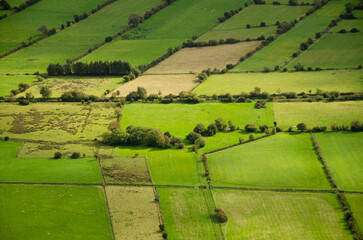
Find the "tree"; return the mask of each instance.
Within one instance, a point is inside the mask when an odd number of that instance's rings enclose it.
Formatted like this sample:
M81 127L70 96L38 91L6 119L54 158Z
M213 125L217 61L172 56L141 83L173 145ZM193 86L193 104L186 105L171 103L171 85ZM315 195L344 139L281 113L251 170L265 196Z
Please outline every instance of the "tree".
M260 132L263 133L270 128L266 125L260 125L259 128Z
M40 93L41 94L43 98L50 98L52 94L52 92L50 88L46 86L43 86L42 88L41 86Z
M10 10L11 6L10 5L7 1L3 0L0 1L0 6L4 7L3 8L3 10Z
M308 50L309 44L305 42L304 42L303 41L300 45L300 50L305 51L307 48Z
M207 131L208 136L214 136L218 131L218 129L215 123L211 123L209 126L208 124Z
M216 125L218 129L218 131L225 131L227 127L227 124L223 118L220 117L216 119L215 122Z
M18 85L18 89L22 92L23 92L27 89L29 88L29 84L25 83L21 83Z
M54 155L54 159L60 159L62 157L62 153L58 152L55 152Z
M237 128L233 123L232 121L228 121L229 130L231 131L235 131Z
M143 22L144 18L140 15L135 13L133 13L129 16L128 25L129 25L133 27L135 27L139 25L139 24Z
M44 34L48 34L49 32L49 28L45 25L44 24L42 25L36 30L43 33Z
M73 152L71 156L72 159L77 159L81 157L81 153L79 152Z
M204 137L199 137L195 142L195 144L198 148L202 148L206 145L206 141Z
M288 1L289 5L291 5L295 6L299 3L298 2L297 0L290 0Z
M303 132L307 130L307 125L304 123L301 123L297 124L297 127L298 131Z
M220 223L224 223L228 221L228 218L226 214L223 210L219 208L215 208L214 210Z
M196 140L202 136L201 134L194 132L190 132L186 137L187 141L188 139L189 144L194 144Z
M137 92L139 99L146 99L147 97L147 92L145 88L143 87L137 87Z
M247 124L245 127L245 131L248 132L256 132L258 128L253 124Z
M351 131L362 131L363 129L362 123L361 122L356 120L356 121L351 122Z
M201 134L203 135L206 131L206 128L204 124L202 123L198 123L194 129L193 131L196 133Z

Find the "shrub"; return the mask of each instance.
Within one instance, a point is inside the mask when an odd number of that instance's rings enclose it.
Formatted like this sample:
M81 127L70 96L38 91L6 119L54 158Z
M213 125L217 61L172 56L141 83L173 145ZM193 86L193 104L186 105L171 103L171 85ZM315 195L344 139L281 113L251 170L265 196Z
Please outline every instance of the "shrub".
M29 105L30 103L31 102L27 99L23 99L25 98L19 100L19 102L20 105Z
M265 22L261 22L260 25L260 27L265 27L266 25L266 23Z
M250 134L249 136L249 140L252 141L256 140L255 139L255 138L254 134Z
M135 27L137 26L141 23L142 23L144 19L141 15L134 13L132 13L129 17L128 21L128 25L133 26L131 27Z
M347 33L347 30L346 29L342 29L338 32L341 33Z
M351 131L363 131L363 127L361 122L357 120L352 122L351 123Z
M298 5L298 1L296 0L290 0L288 1L289 5L293 5L294 6Z
M109 36L105 38L105 42L111 42L112 41L112 37L110 36Z
M55 152L54 155L54 159L60 159L62 157L62 153L58 152Z
M231 131L235 131L237 128L233 123L232 121L228 121L229 130Z
M195 141L195 145L198 147L196 148L202 148L206 145L206 141L204 137L200 137Z
M263 0L253 0L255 4L264 4L267 3Z
M186 137L187 141L188 139L189 144L194 144L196 140L202 136L201 134L194 132L190 132Z
M265 108L266 108L266 102L262 100L260 100L256 102L254 108L258 109Z
M241 137L239 137L239 143L242 144L244 143L244 139Z
M356 28L352 28L350 31L350 32L355 33L359 32L361 31Z
M260 125L259 128L260 132L263 133L270 128L266 125Z
M301 123L297 124L297 127L298 131L303 132L307 130L307 125L304 123Z
M202 123L198 123L194 129L193 131L196 133L200 134L204 134L206 130L206 128L204 124Z
M225 131L227 127L227 124L223 118L220 117L216 119L215 122L216 125L218 129L218 131Z
M220 223L224 223L228 221L228 217L227 216L223 210L219 208L215 208L214 210Z
M208 77L209 76L205 73L200 73L199 72L198 77L199 82L201 82L205 81Z
M232 64L227 64L226 67L229 71L230 70L234 68L234 65Z
M308 49L309 45L308 43L304 42L303 41L300 45L300 50L302 51L306 51L304 50Z
M245 131L248 132L256 132L258 128L253 124L247 124L245 127Z
M315 35L315 38L318 39L322 36L322 33L321 32L317 32Z
M159 224L159 228L162 233L165 229L165 228L164 224Z
M81 157L81 153L79 152L73 152L71 156L72 159L77 159Z
M88 96L84 93L80 91L76 90L71 90L73 91L68 91L63 93L60 97L64 102L78 102L83 100L84 101L88 99Z
M43 98L50 98L50 97L52 93L51 89L49 87L45 86L43 86L42 88L41 86L40 93L41 94Z
M167 239L168 235L167 232L163 232L162 235L163 239Z
M212 124L208 125L207 130L207 135L210 136L214 136L218 131L218 129L215 123L210 123Z
M251 27L249 23L248 25L247 23L246 28L250 28Z

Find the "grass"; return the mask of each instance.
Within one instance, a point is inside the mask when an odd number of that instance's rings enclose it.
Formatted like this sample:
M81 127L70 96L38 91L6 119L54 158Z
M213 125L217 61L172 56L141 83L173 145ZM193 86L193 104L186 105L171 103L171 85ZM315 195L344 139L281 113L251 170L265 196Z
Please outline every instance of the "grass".
M289 60L292 54L298 50L301 42L306 41L310 37L314 37L316 32L321 32L328 26L331 20L336 18L345 10L344 1L331 1L322 8L310 15L305 19L297 24L290 30L282 35L268 46L261 50L251 57L244 61L231 71L233 72L246 71L262 71L265 67L269 67L273 69L276 65L280 65Z
M361 235L363 232L363 207L362 203L363 201L363 195L359 194L345 194L345 196L349 204L352 211L357 224L359 229Z
M90 158L71 159L69 158L56 159L24 158L16 158L16 154L21 144L13 142L7 142L1 141L0 144L2 150L0 154L1 161L0 164L0 182L17 182L40 183L74 183L97 184L101 184L101 178L98 165L97 160Z
M7 2L9 3L11 7L15 7L20 5L26 2L26 0L8 0Z
M157 190L160 197L160 202L163 213L163 217L166 231L168 232L168 239L173 240L185 239L186 240L204 240L215 239L215 228L217 224L212 222L212 217L209 212L203 195L205 190L197 189L182 189L158 188Z
M0 184L0 200L1 204L0 217L0 238L9 240L22 239L52 239L56 240L67 239L82 240L80 239L101 240L113 240L111 227L108 216L104 195L102 188L96 187L72 186L51 186L29 185L8 185Z
M47 66L51 63L65 63L67 59L75 58L87 51L95 45L104 41L106 36L111 36L124 29L128 26L128 19L131 13L135 13L142 14L146 11L159 4L161 0L141 0L139 1L128 0L116 1L100 10L95 14L79 23L33 45L8 56L0 60L0 73L23 73L46 72Z
M93 140L98 137L107 130L109 123L116 120L114 113L113 104L103 103L92 103L89 105L78 103L41 103L31 104L27 106L23 106L13 103L3 103L0 112L0 136L4 137L7 136L15 138L34 140L45 140L59 142L63 142L75 140Z
M362 156L363 152L361 146L363 142L363 133L352 133L341 132L337 133L321 133L315 134L319 145L326 160L329 168L337 185L340 190L355 191L359 191L363 192L363 178L362 174L363 168Z
M262 91L266 91L271 94L281 92L288 92L292 91L298 93L303 92L308 93L310 89L314 93L316 88L317 88L327 91L337 90L341 92L359 92L363 91L363 75L362 71L350 70L336 70L332 71L306 72L288 72L284 73L280 72L266 73L239 73L215 75L210 76L209 78L192 91L198 95L206 95L211 96L214 94L223 94L227 93L236 94L253 91L256 86L262 88Z
M315 67L326 68L343 68L356 67L363 63L363 58L362 54L360 54L363 50L362 44L359 43L363 41L363 33L348 33L344 34L329 34L325 35L322 39L318 41L307 50L303 52L300 56L296 58L286 66L290 69L294 69L294 66L300 63L305 67L310 67L317 68Z
M159 224L157 203L154 200L155 196L151 187L129 187L107 186L106 189L107 196L110 208L111 217L113 224L113 228L115 235L115 239L128 239L139 240L144 239L157 240L161 239L161 234L159 231Z
M248 191L241 191L214 189L213 194L215 198L217 206L224 210L229 219L226 225L224 225L224 232L227 239L261 239L280 240L294 239L298 240L309 239L333 239L337 240L352 239L350 232L345 223L343 213L340 205L335 195L327 193L294 193L268 192L260 191L256 192Z
M342 19L337 25L331 29L330 28L330 32L332 32L336 33L343 29L345 29L348 31L349 31L353 28L356 28L361 31L363 30L363 20L361 19Z
M363 11L359 10L354 10L353 13L355 17L359 18L363 18Z
M69 0L60 1L54 0L49 0L37 3L18 13L2 20L0 24L0 35L2 36L0 42L0 54L4 53L21 44L21 42L28 42L29 38L33 40L44 35L36 30L44 23L49 29L54 28L60 29L61 24L66 24L66 21L74 21L73 15L85 12L89 13L91 9L104 2L104 0L75 1ZM10 3L12 7L17 6L26 1L14 1L14 3Z
M150 184L152 183L146 160L144 157L115 157L111 158L106 158L101 160L101 165L103 169L103 173L105 180L107 184Z
M14 89L18 89L18 85L21 83L26 83L30 85L37 81L38 79L34 76L0 76L0 96L7 96L9 95L11 90Z
M363 115L361 110L363 105L363 101L352 101L350 102L332 102L328 103L318 102L314 102L310 103L304 102L297 103L297 102L274 103L274 107L275 119L281 127L287 128L290 126L295 126L299 123L302 122L306 123L308 127L321 126L325 126L329 128L334 123L341 125L350 125L351 122L355 120L362 119Z
M226 186L255 188L290 189L329 189L331 188L323 170L322 165L318 160L313 148L310 135L306 134L297 135L279 134L279 135L267 138L243 145L208 155L208 162L210 170L210 176L212 180L212 184L216 186Z

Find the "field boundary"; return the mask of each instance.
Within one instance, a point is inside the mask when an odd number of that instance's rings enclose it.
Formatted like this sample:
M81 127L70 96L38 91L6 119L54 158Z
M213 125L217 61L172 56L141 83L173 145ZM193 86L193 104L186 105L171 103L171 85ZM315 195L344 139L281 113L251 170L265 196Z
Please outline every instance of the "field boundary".
M287 189L281 188L277 189L271 188L256 188L238 187L231 187L225 186L227 187L221 186L214 186L210 185L211 189L221 189L230 190L249 191L263 191L282 192L299 192L318 193L336 193L336 191L334 190L323 190L305 189L293 189L285 188Z

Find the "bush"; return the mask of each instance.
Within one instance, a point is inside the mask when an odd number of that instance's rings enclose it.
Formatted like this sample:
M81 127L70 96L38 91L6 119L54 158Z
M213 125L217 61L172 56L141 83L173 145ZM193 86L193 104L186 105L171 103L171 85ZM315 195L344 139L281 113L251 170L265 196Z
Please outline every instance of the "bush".
M163 232L162 235L163 239L167 239L168 235L167 232Z
M226 67L229 71L230 70L234 68L234 65L232 64L227 64Z
M363 131L363 127L361 122L357 120L352 122L351 123L351 131Z
M270 128L266 125L260 125L259 128L260 132L263 133Z
M301 123L297 124L297 127L298 131L303 132L307 130L307 125L304 123Z
M342 29L338 32L341 33L347 33L347 30L346 29Z
M105 42L111 42L113 40L111 36L109 36L105 38Z
M350 31L350 32L355 33L359 32L361 31L356 28L352 28Z
M205 73L199 73L198 75L198 79L200 83L204 81L208 78L208 75Z
M233 123L232 121L228 121L229 130L231 131L235 131L237 128Z
M258 109L265 108L266 108L266 102L262 100L260 100L256 102L254 108Z
M202 123L198 123L194 129L193 131L196 133L201 134L203 135L206 131L206 128L204 124Z
M214 136L218 131L218 129L215 123L210 123L212 124L208 125L207 130L207 135L210 136Z
M265 22L261 22L260 25L260 27L265 27L266 25L266 23Z
M27 99L20 99L19 102L20 105L29 105L30 103L31 102Z
M239 143L242 144L244 143L244 139L241 137L239 137Z
M63 93L60 97L61 98L63 102L79 102L83 100L84 101L88 100L88 95L80 91L76 90L71 90L73 91L68 91Z
M253 124L247 124L245 127L245 131L248 132L256 132L258 128Z
M225 131L227 127L227 124L223 118L220 117L216 119L215 122L216 125L218 129L218 131Z
M220 223L224 223L228 221L228 217L227 216L223 210L219 208L215 208L214 210Z
M206 141L204 137L200 137L195 141L195 145L198 147L196 148L202 148L206 145Z
M141 15L134 13L132 13L129 17L128 21L128 25L133 26L131 27L135 27L137 26L141 23L142 23L144 19Z
M308 43L304 42L303 41L300 45L300 50L302 51L306 51L304 50L308 49L309 45Z
M81 153L79 152L73 152L71 156L72 159L77 159L81 157Z
M256 140L255 139L255 138L254 134L250 134L249 136L249 140L252 141Z
M187 141L188 139L189 144L194 144L196 140L202 136L201 134L194 132L190 132L186 137Z
M45 86L43 86L42 88L41 86L40 93L41 94L43 98L50 98L52 93L51 89L49 87Z
M54 155L54 159L60 159L62 157L62 153L58 152L55 152Z

